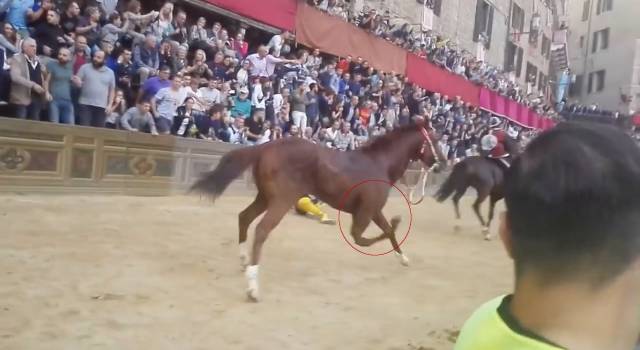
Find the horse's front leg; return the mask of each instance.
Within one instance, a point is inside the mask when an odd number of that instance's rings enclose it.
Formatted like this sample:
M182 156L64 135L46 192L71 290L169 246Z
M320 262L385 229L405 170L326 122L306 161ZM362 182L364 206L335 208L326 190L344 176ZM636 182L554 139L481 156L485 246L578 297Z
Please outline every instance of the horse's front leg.
M400 216L396 216L391 219L391 224L387 221L382 212L380 210L373 218L374 223L384 232L376 238L381 240L387 238L389 239L395 251L396 256L398 256L402 265L407 266L409 265L409 260L407 256L403 253L397 240L395 233L399 224L401 220Z

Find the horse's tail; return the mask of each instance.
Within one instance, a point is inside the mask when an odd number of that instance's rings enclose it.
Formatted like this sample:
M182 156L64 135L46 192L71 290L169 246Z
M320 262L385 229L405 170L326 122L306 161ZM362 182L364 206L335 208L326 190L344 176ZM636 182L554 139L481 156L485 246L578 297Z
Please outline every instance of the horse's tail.
M435 198L438 202L442 202L449 198L457 189L459 186L461 181L464 181L464 175L466 171L466 163L463 161L455 165L451 173L446 180L441 186L436 193Z
M257 161L261 152L261 147L257 146L253 146L240 149L234 150L225 154L220 160L215 169L202 175L200 179L195 182L189 189L189 193L194 191L203 193L211 196L214 200L221 195L230 184L234 180Z

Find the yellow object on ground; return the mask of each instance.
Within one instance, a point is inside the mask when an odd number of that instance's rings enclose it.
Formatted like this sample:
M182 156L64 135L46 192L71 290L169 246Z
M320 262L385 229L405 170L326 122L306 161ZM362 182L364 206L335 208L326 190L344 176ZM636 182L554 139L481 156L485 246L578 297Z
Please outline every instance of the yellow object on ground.
M313 202L310 197L304 196L297 201L296 208L299 212L306 214L310 214L320 219L320 223L334 224L336 220L329 219L326 213L325 213L315 204Z

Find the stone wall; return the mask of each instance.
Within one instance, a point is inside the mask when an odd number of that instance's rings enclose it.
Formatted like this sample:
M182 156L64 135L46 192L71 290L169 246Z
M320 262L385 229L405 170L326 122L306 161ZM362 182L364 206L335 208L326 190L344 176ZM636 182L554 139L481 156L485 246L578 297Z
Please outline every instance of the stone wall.
M182 195L201 173L213 169L224 154L241 146L202 140L179 138L171 136L154 136L142 133L12 119L0 117L0 192L71 193L108 193L134 195ZM256 191L250 169L230 186L229 190L238 193L248 193ZM415 167L407 171L408 175L400 184L407 180L411 184L416 184L420 168ZM429 191L443 181L445 174L435 174L429 177Z

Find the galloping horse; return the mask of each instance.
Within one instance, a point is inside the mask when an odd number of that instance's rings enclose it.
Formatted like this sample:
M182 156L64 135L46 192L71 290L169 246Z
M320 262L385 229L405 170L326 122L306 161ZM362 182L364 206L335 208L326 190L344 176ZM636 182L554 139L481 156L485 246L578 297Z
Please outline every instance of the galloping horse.
M398 243L394 232L401 219L395 216L389 224L382 212L390 191L389 186L353 186L367 180L383 180L393 184L402 177L411 161L418 160L435 169L446 159L437 147L435 135L421 123L400 128L378 137L357 150L344 152L326 148L300 138L284 138L260 145L231 151L223 156L215 169L206 174L193 185L191 189L211 195L214 199L220 196L231 182L251 166L258 191L254 201L239 214L239 233L240 257L248 282L247 296L253 301L258 301L258 268L262 247L269 234L302 195L311 194L332 207L351 214L353 219L350 233L357 245L365 247L388 238L404 266L409 264ZM266 213L255 228L255 235L250 261L246 249L247 232L251 223L266 210ZM375 238L366 238L362 235L372 220L384 232ZM351 189L349 196L345 199L344 194Z
M477 196L472 206L480 222L483 227L482 231L486 240L491 240L489 228L494 215L495 204L503 198L503 183L506 170L503 166L499 165L497 160L493 160L478 156L467 158L456 164L448 177L436 193L435 197L438 202L443 202L453 194L452 200L454 205L456 219L460 221L459 201L469 187L476 189ZM516 141L512 139L507 139L505 145L508 152L514 157L520 154L520 148ZM486 222L480 212L480 206L489 196L490 202L488 219Z

